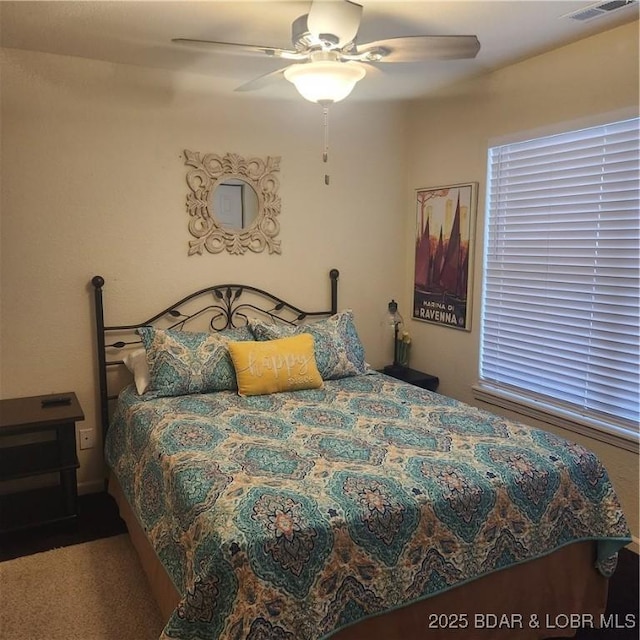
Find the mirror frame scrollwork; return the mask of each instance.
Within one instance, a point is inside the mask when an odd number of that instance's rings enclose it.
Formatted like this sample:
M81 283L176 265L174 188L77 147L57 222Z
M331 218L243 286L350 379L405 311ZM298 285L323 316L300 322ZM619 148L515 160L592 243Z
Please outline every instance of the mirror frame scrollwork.
M187 173L186 179L189 189L185 205L189 216L189 233L196 239L189 241L188 255L201 254L205 250L214 255L225 250L232 254L243 254L249 251L257 253L267 249L269 253L281 254L281 243L276 237L281 229L278 219L282 203L278 194L279 182L277 175L281 158L277 156L268 156L264 159L256 157L245 158L236 154L228 153L222 156L210 153L201 156L200 152L185 150L185 165L192 167ZM229 179L239 179L251 186L258 196L258 213L255 219L247 228L237 229L223 227L216 218L212 205L212 196L217 185Z

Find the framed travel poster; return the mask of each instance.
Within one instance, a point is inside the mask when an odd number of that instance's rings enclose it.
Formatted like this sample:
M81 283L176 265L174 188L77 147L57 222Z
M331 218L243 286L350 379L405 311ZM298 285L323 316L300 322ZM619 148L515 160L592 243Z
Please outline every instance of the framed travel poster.
M469 331L471 327L471 302L474 237L478 182L431 188L416 189L416 232L413 318L443 326Z

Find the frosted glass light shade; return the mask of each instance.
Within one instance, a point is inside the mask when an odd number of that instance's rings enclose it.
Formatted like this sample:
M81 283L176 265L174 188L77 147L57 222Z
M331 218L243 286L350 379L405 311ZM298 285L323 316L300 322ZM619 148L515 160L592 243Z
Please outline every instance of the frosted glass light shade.
M348 62L340 62L328 60L320 60L308 63L292 65L285 70L284 75L287 80L292 82L302 97L312 102L325 103L337 102L347 97L353 89L356 83L366 75L365 69L356 63Z

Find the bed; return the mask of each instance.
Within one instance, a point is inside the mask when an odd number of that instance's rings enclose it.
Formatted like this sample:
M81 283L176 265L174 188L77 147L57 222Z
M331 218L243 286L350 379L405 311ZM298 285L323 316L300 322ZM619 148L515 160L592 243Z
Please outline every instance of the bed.
M630 531L605 470L595 454L573 443L373 371L367 366L351 310L338 310L338 270L330 270L328 304L322 311L306 311L258 288L235 284L217 285L192 293L141 323L106 325L102 276L93 277L99 391L109 490L116 499L166 623L161 638L185 640L306 640L500 638L572 637L578 626L598 626L606 605L608 579L615 568L618 550L630 542Z

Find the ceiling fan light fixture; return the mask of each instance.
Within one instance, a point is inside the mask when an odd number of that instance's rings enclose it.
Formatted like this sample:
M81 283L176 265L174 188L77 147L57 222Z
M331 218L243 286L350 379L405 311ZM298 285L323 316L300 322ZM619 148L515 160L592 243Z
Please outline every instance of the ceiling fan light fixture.
M354 40L357 34L362 16L363 6L349 0L313 0L307 18L308 31L321 41L326 39L327 33L337 39L336 45L343 47Z
M351 93L357 82L366 75L365 69L356 63L348 62L340 62L328 60L320 60L302 64L292 65L284 71L285 78L293 84L302 97L312 102L321 103L333 103L344 99Z

